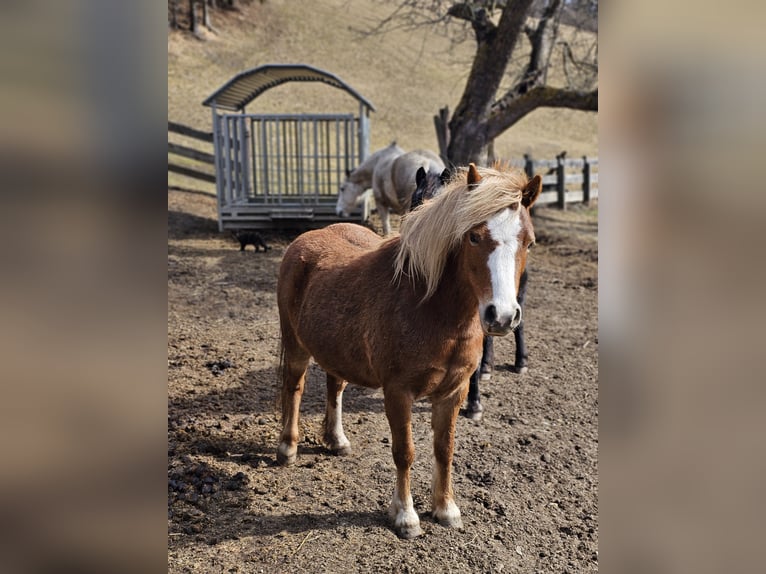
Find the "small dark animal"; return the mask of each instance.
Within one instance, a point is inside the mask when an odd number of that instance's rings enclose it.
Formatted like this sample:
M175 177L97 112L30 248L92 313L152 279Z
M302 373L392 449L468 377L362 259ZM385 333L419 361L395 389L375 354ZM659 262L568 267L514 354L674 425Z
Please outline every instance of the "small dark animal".
M248 245L253 245L257 253L262 246L264 252L268 251L270 248L265 242L260 234L254 231L249 231L242 230L238 231L233 231L232 234L240 243L240 251L245 251L245 247Z
M468 419L477 420L482 419L483 407L480 401L479 380L490 381L494 363L494 345L492 336L486 335L483 340L482 358L479 366L471 376L466 408L463 412ZM414 209L425 201L436 196L449 181L452 175L449 169L445 169L441 174L433 172L426 172L423 168L419 168L416 174L416 189L412 196L411 209ZM514 331L515 345L516 349L514 370L518 373L523 373L528 370L527 365L528 357L524 337L524 324L523 319ZM528 276L525 268L520 279L520 283L517 298L519 304L523 309L526 292Z

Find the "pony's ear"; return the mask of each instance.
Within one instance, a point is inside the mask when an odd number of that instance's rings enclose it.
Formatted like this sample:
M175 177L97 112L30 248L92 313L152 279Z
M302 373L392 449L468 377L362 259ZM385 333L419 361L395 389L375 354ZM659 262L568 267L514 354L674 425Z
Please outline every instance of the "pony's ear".
M467 179L467 183L469 188L475 188L479 183L482 179L474 163L470 163L468 168Z
M528 183L522 193L522 205L529 208L535 203L542 189L542 180L540 175L535 175Z
M451 173L449 169L450 168L445 168L438 178L440 178L440 182L443 186L444 185L448 183L451 177Z
M346 176L347 178L351 176L352 170L348 169L346 169Z
M421 166L422 167L419 167L416 173L416 187L420 187L422 183L425 179L426 177L426 173L425 169Z

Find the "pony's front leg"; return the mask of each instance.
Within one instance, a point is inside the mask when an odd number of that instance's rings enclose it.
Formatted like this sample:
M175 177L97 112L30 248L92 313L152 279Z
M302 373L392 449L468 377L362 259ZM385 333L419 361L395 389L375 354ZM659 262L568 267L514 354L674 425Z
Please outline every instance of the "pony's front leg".
M327 384L327 399L326 414L324 424L324 441L330 451L335 454L344 456L351 453L351 446L349 441L345 435L342 424L342 399L343 391L348 383L345 381L328 373L326 374Z
M515 372L522 374L528 371L527 365L528 359L527 349L525 343L523 314L522 320L514 332L516 350L515 353ZM518 304L523 308L526 294L528 278L527 270L525 269L521 277L519 291L517 297Z
M382 226L383 235L386 236L390 235L391 231L390 218L390 212L388 208L382 205L378 206L378 213L381 220Z
M461 514L454 500L452 485L451 469L453 454L455 425L460 406L465 398L468 386L463 386L460 390L446 397L434 400L432 408L432 427L434 435L434 453L435 463L432 484L432 515L441 525L449 527L462 528Z
M414 460L414 444L411 431L411 415L412 399L405 395L392 392L384 395L385 409L392 435L392 452L397 471L397 478L392 502L389 508L389 515L393 522L395 532L399 536L407 539L419 536L422 532L418 515L415 511L410 491L410 469Z
M300 405L305 383L305 373L309 363L310 356L295 346L286 344L284 350L282 369L282 389L281 394L283 427L277 452L277 462L281 465L289 465L295 463L297 456L298 426ZM283 345L287 338L283 334Z

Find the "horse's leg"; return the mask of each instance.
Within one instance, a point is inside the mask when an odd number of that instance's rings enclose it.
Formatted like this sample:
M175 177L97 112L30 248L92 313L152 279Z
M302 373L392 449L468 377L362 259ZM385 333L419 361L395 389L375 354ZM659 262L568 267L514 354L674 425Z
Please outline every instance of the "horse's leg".
M489 381L492 375L494 366L494 339L490 336L485 336L483 340L483 344L482 357L480 367L482 381Z
M527 365L528 356L524 336L524 321L522 316L522 320L514 332L515 343L516 347L515 354L515 371L522 374L528 370ZM527 282L528 278L526 268L521 276L519 292L517 298L519 305L523 308L527 287Z
M291 341L292 337L285 336L283 330L283 353L281 369L282 373L282 416L283 428L277 453L277 462L282 465L289 465L295 463L297 456L298 426L300 404L305 384L305 374L311 356L301 348L295 342Z
M392 502L389 508L389 515L394 524L394 529L398 536L405 538L412 538L422 534L418 515L415 511L410 491L410 468L414 459L414 445L411 429L411 415L412 399L404 393L388 392L384 394L385 409L392 435L392 452L397 471L397 478Z
M351 453L351 446L349 441L345 435L342 425L342 396L347 382L332 375L327 372L327 401L326 414L324 422L324 442L332 453L339 455L347 455Z
M483 408L480 401L479 381L481 372L478 367L471 376L469 386L467 401L467 405L465 411L465 416L470 419L478 421L482 418Z
M383 236L387 236L391 233L390 218L390 212L388 207L381 205L378 209L378 213L381 220L383 231Z
M432 427L434 435L434 453L435 463L432 484L432 515L442 526L462 528L462 522L460 512L454 500L451 475L454 441L455 424L459 408L466 396L466 390L464 386L460 391L434 401L432 408Z

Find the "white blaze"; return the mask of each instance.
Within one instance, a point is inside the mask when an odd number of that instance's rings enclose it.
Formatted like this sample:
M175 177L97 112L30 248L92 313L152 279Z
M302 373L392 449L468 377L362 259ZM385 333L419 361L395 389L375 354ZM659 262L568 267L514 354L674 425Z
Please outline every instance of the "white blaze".
M490 272L492 288L492 300L486 303L495 305L498 318L514 316L519 307L516 297L515 268L515 260L519 244L518 237L522 227L519 210L505 209L487 221L487 226L491 237L498 245L488 258L488 265Z

